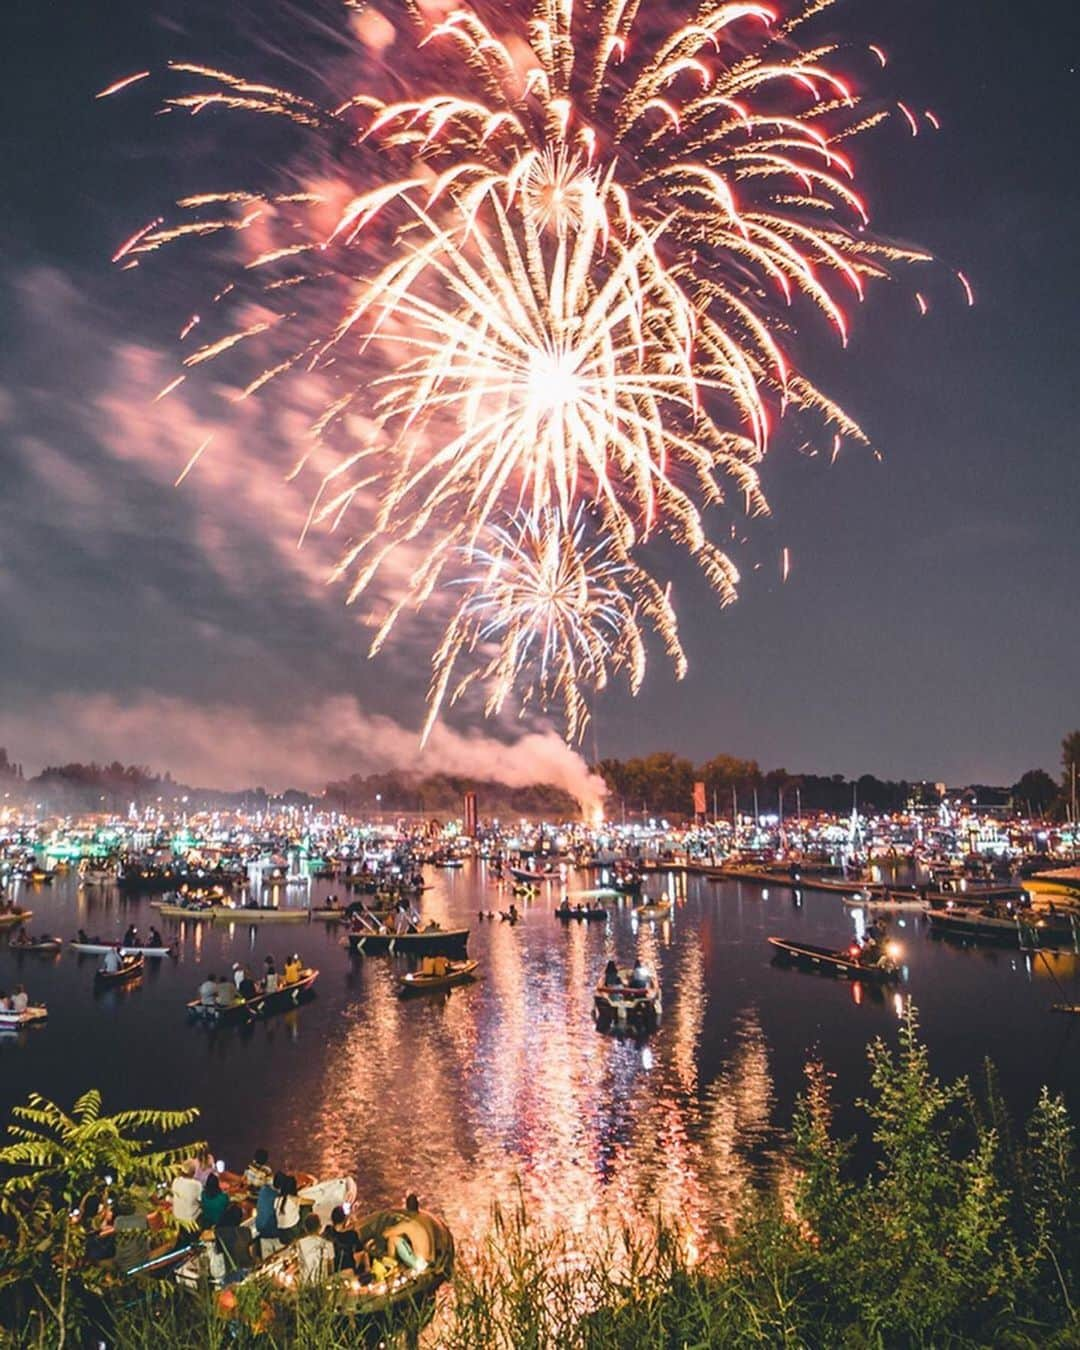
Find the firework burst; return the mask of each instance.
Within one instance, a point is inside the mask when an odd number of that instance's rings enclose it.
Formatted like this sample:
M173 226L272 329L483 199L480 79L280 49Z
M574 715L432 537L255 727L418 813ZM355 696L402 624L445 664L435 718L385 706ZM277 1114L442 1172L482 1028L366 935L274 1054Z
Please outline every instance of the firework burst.
M413 3L402 82L416 92L391 101L366 88L331 106L204 65L173 67L199 86L166 101L195 115L217 108L280 118L303 130L322 165L332 152L350 193L342 205L320 190L214 193L179 203L189 218L144 226L115 255L124 267L182 239L233 235L245 253L239 279L215 299L247 299L243 322L210 337L183 360L188 371L254 350L269 354L242 383L242 399L297 371L322 370L332 392L312 436L340 437L357 410L375 428L322 485L311 520L336 523L357 502L371 503L368 526L340 562L353 598L373 591L396 550L419 546L422 557L379 616L372 652L379 650L401 614L446 597L459 605L433 660L432 717L447 699L455 660L497 637L497 655L482 668L493 710L517 687L538 701L563 700L571 736L582 728L583 690L603 686L612 668L626 668L636 689L645 663L639 616L646 614L683 672L672 606L639 561L642 543L664 535L694 556L723 602L734 597L736 567L710 540L706 517L730 489L749 512L765 510L756 470L777 419L811 417L832 446L865 438L857 425L801 372L791 354L798 325L815 312L846 342L846 307L894 265L927 259L874 236L846 145L891 114L865 102L838 70L838 47L803 43L801 30L833 0L809 0L786 18L766 4L702 0L678 9L631 0L530 0L523 12L480 2L431 25ZM568 580L557 609L523 606L533 618L490 628L480 598L557 562ZM629 580L633 602L593 603L610 567ZM488 558L489 588L454 581L462 556Z

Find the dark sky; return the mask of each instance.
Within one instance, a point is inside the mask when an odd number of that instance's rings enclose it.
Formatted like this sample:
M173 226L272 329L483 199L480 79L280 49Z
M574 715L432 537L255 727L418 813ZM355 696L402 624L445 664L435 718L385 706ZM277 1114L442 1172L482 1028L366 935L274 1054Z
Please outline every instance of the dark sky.
M861 143L857 156L878 228L943 260L925 320L914 310L910 285L873 291L848 350L838 352L824 328L807 333L798 348L803 365L860 421L885 459L847 449L833 468L777 444L763 471L773 519L755 523L739 604L721 613L688 568L675 579L691 673L676 686L657 652L638 700L607 695L595 709L596 745L603 756L669 748L701 758L724 750L795 770L1009 782L1031 765L1056 769L1061 733L1080 723L1077 607L1080 460L1075 452L1080 351L1080 11L1068 0L1033 7L1012 0L842 0L830 20L838 32L889 52L882 91L940 116L943 132L907 139L894 126ZM308 5L303 26L274 5L17 1L4 9L0 164L0 740L27 762L112 752L159 763L178 757L205 779L317 778L354 760L409 759L427 677L422 649L407 642L371 664L364 659L364 629L323 580L332 552L321 542L296 552L307 498L281 484L301 413L272 425L258 410L209 450L179 490L170 485L202 434L214 428L194 403L150 405L168 375L173 334L192 278L176 263L119 274L108 263L119 241L182 192L206 186L219 162L240 161L230 122L153 118L149 96L94 102L93 93L117 77L172 56L306 78L342 50L310 25L310 14L338 23L338 10ZM949 269L963 268L976 286L975 309L965 305ZM275 147L257 136L244 143L243 155L265 156ZM793 567L780 583L780 549L788 546Z

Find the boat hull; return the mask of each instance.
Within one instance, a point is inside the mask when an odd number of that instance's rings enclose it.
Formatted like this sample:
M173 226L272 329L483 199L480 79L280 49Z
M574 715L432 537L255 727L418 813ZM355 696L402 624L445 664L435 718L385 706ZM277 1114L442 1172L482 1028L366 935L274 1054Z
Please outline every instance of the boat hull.
M824 948L792 943L771 936L768 940L774 949L774 959L781 963L837 977L877 983L888 983L899 979L900 971L894 966L864 965L847 957L843 954Z
M462 985L473 981L478 962L473 959L457 963L443 975L425 974L417 972L411 972L401 977L399 993L401 997L417 996L422 994L444 992L453 987Z
M465 955L470 929L462 929L399 935L366 933L349 935L349 948L354 952L370 955L392 954L421 956L434 955Z

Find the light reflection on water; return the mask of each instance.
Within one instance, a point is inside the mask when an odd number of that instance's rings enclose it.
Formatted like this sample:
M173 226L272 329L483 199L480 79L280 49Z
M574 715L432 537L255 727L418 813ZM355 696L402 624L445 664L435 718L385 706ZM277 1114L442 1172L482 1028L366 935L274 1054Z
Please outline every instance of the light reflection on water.
M49 1026L0 1043L0 1109L36 1090L65 1101L92 1084L104 1087L110 1106L201 1104L204 1130L221 1156L240 1165L259 1143L282 1165L324 1173L351 1172L372 1209L415 1188L465 1242L486 1230L492 1202L512 1203L519 1190L536 1218L582 1232L664 1212L698 1236L735 1215L746 1188L768 1178L789 1186L783 1134L808 1054L819 1053L837 1074L838 1126L847 1134L859 1123L852 1102L866 1090L865 1045L873 1036L893 1037L907 991L917 1002L937 1073L976 1071L985 1053L996 1057L1005 1093L1026 1110L1043 1080L1063 1088L1080 1107L1077 1057L1064 1042L1069 1022L1046 1011L1078 979L1075 957L1026 958L1018 952L960 949L930 939L910 914L901 933L910 983L896 993L850 986L772 967L765 938L774 932L839 946L851 935L853 919L835 896L772 889L658 876L649 891L676 898L670 918L637 920L631 902L610 899L607 925L555 921L556 886L525 904L520 924L476 919L479 911L507 909L511 896L472 865L459 872L430 872L423 910L446 925L468 923L482 979L443 998L399 1001L393 959L348 957L334 929L318 923L280 929L182 924L182 957L150 970L136 989L95 1000L89 994L95 960L41 962L0 949L0 988L20 980L51 1004ZM293 949L322 971L314 1002L249 1030L212 1033L185 1024L182 1006L206 969L227 970L235 959L254 968ZM592 1018L592 989L609 956L628 963L635 955L660 970L665 1000L661 1027L645 1040L599 1033ZM109 895L76 895L70 881L30 896L37 930L121 932L131 918L146 928L156 911Z

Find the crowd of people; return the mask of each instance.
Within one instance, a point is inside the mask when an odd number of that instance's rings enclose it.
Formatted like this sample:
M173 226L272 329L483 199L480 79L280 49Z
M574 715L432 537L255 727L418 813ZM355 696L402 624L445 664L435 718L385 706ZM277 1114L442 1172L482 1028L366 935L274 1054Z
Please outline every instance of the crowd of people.
M262 978L256 981L247 967L234 962L231 974L219 976L210 972L198 987L198 1002L205 1008L229 1008L263 995L272 994L283 988L299 983L304 975L304 967L300 957L295 953L287 957L279 973L274 957L269 954L265 959Z
M222 1285L240 1280L262 1260L287 1245L295 1248L298 1275L305 1282L320 1281L339 1271L349 1273L362 1285L385 1280L398 1269L421 1272L428 1263L402 1227L364 1238L353 1224L344 1190L334 1194L328 1189L342 1183L317 1183L300 1193L296 1176L272 1168L267 1149L257 1149L242 1176L227 1175L208 1152L186 1161L171 1184L172 1215L184 1241L198 1232L211 1254L211 1271ZM406 1215L420 1213L416 1195L406 1198ZM320 1218L320 1200L337 1198L342 1199Z

